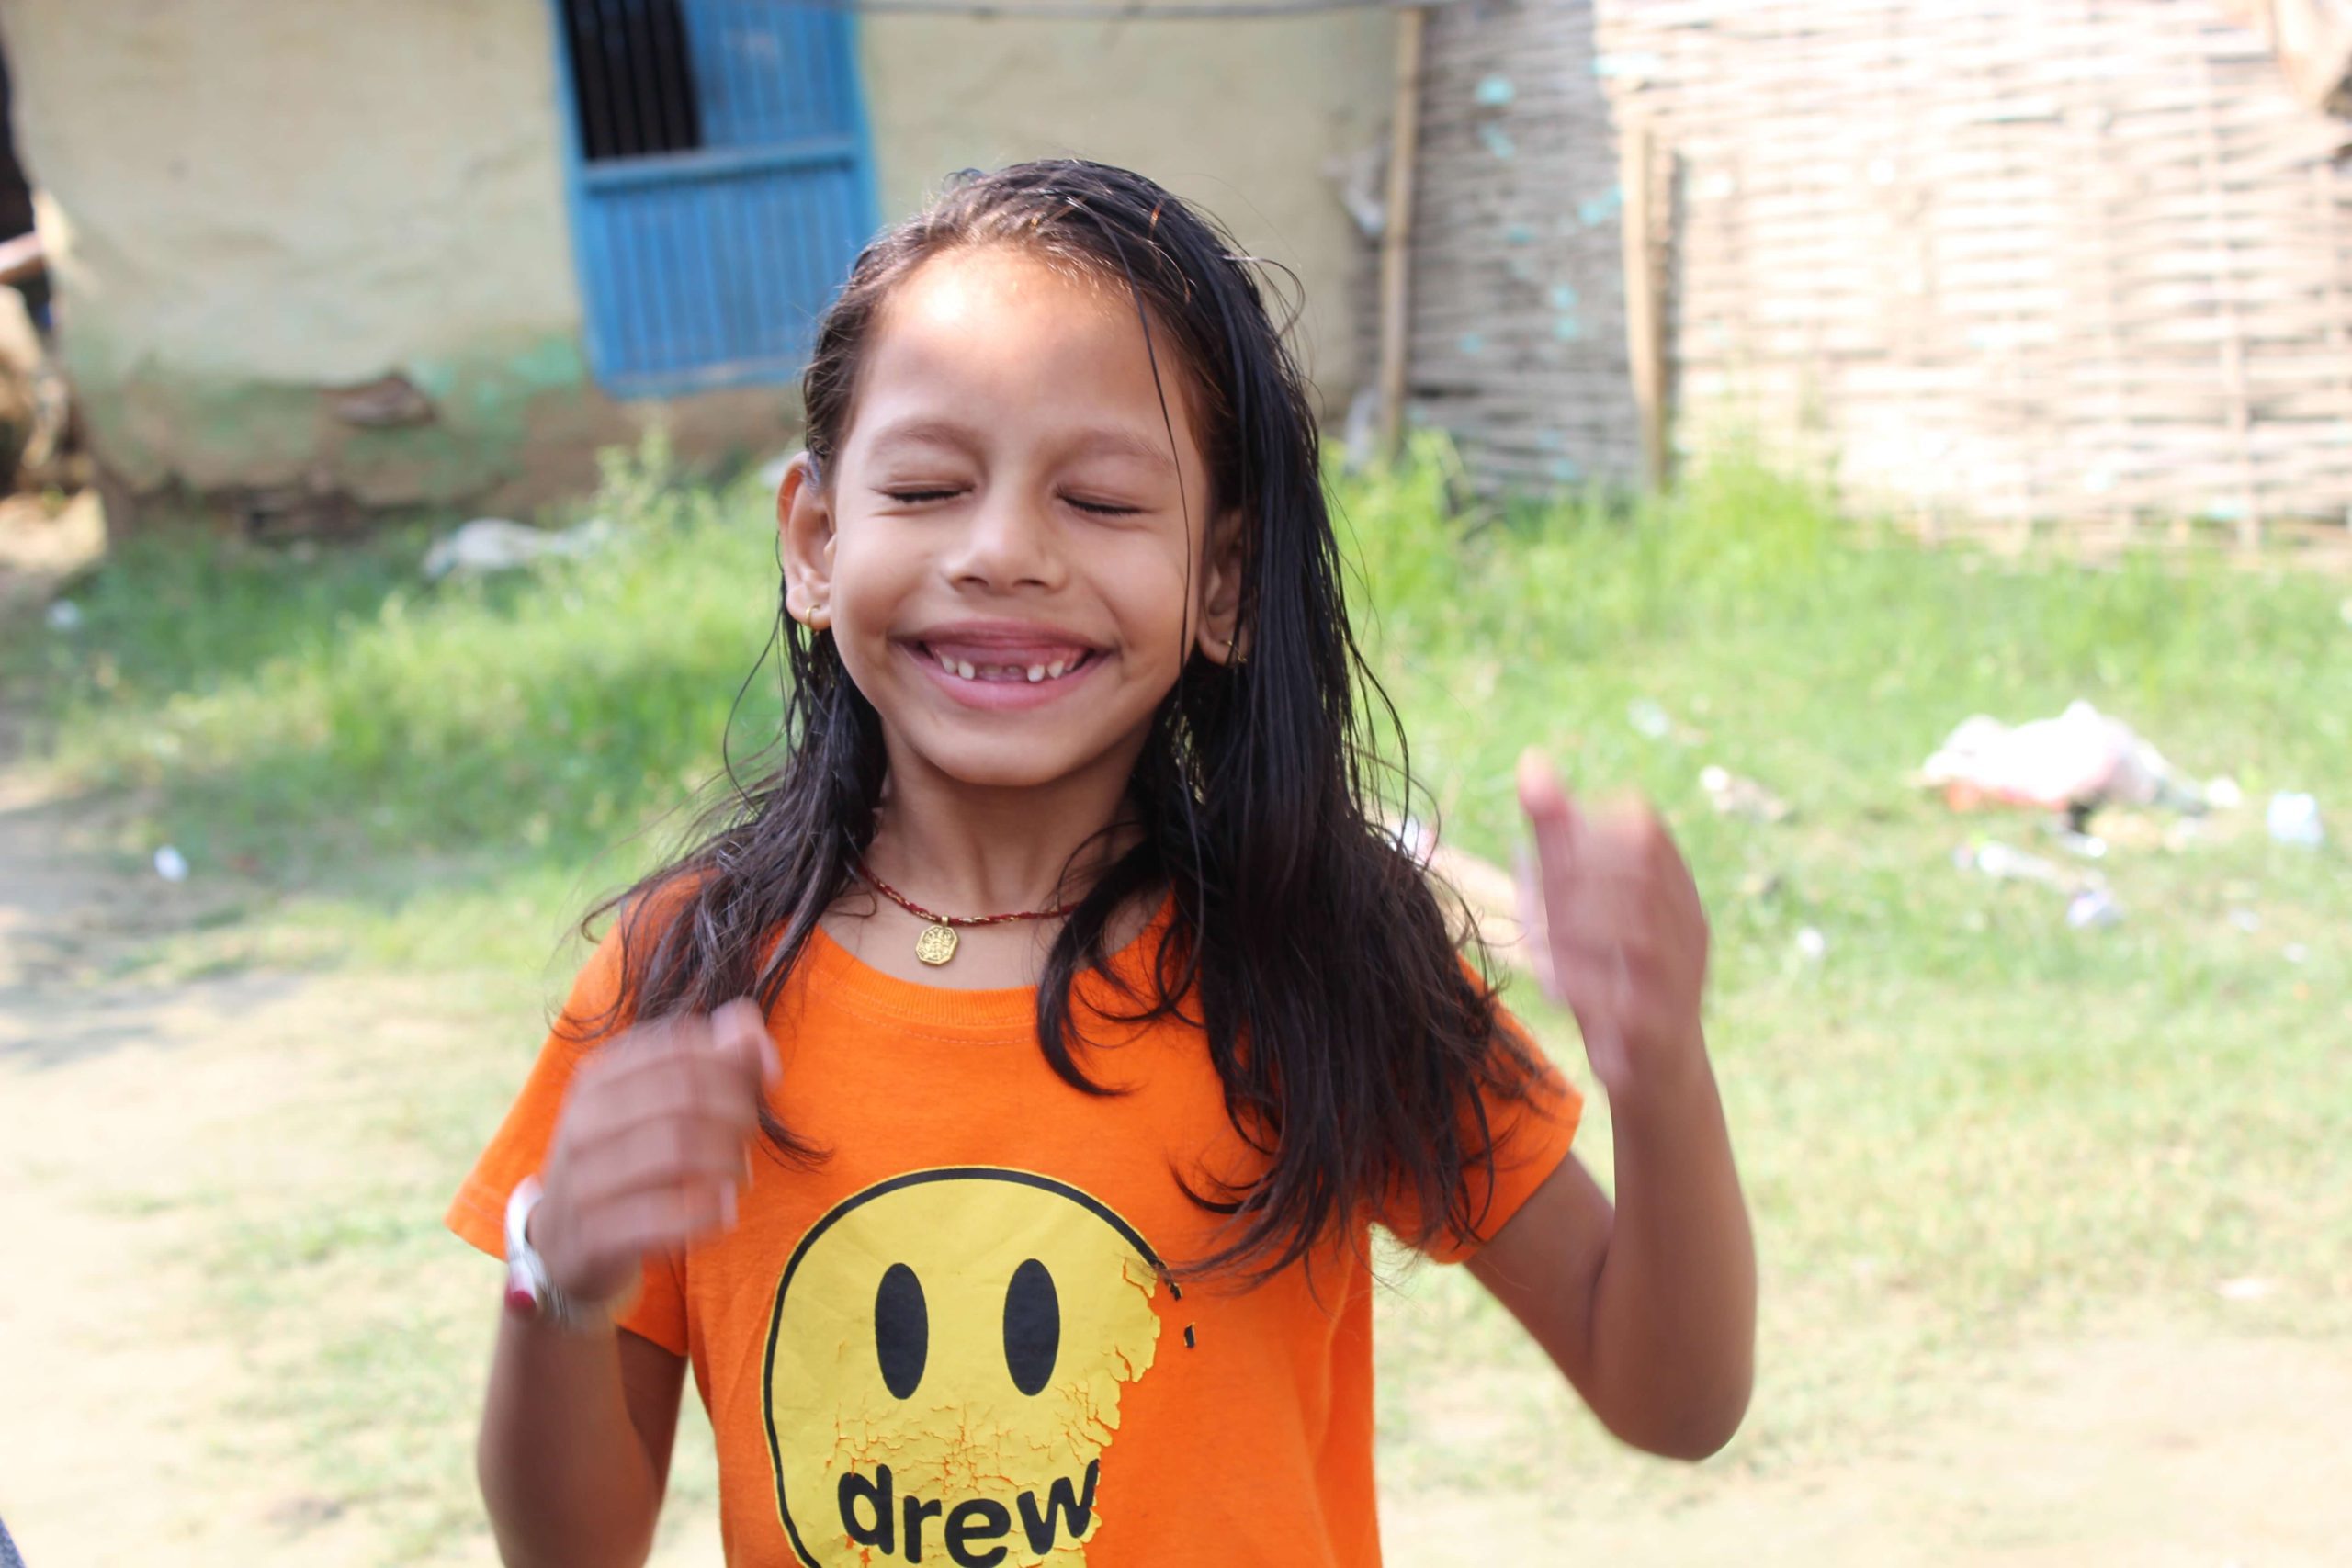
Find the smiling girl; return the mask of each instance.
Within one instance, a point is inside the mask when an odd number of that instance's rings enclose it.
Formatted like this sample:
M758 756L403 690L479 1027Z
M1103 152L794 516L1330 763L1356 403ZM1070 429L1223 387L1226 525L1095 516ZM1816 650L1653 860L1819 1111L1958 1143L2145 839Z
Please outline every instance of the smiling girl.
M1373 1470L1372 1229L1471 1268L1615 1433L1657 1453L1696 1459L1728 1440L1748 1397L1756 1294L1751 1243L1699 1019L1708 933L1691 877L1646 810L1585 811L1532 756L1518 781L1537 852L1527 896L1545 987L1572 1008L1615 1113L1616 1206L1569 1151L1581 1103L1457 950L1423 871L1382 826L1362 711L1374 688L1350 636L1308 392L1261 301L1250 262L1209 221L1136 174L1066 160L970 177L868 248L821 324L805 385L808 441L778 495L789 712L775 767L704 821L696 848L628 891L514 1106L450 1209L454 1229L510 1265L478 1457L492 1523L510 1563L641 1563L650 1547L689 1368L718 1436L723 1535L729 1564L1371 1564L1380 1560Z

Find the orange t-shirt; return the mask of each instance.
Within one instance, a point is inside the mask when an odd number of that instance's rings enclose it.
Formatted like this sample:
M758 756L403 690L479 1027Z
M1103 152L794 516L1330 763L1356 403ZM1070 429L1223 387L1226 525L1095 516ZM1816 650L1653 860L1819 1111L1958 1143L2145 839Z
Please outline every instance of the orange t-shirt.
M1252 1290L1213 1280L1176 1283L1159 1269L1210 1252L1218 1220L1187 1197L1177 1178L1249 1168L1200 1030L1170 1021L1145 1026L1105 1021L1102 978L1083 976L1075 998L1090 1075L1128 1092L1091 1098L1055 1077L1035 1043L1034 991L930 988L875 971L817 932L769 1021L784 1068L771 1102L830 1156L805 1171L761 1158L734 1229L676 1258L652 1260L622 1326L689 1359L717 1438L726 1561L732 1565L935 1563L980 1568L1071 1564L1375 1565L1371 1280L1356 1249L1329 1241L1315 1258ZM458 1235L496 1256L508 1191L540 1162L582 1046L554 1036L447 1214ZM1565 1157L1581 1109L1577 1092L1549 1069L1530 1102L1493 1108L1500 1145L1481 1234L1491 1235ZM616 994L618 942L609 937L582 972L566 1011L594 1019ZM1140 981L1156 925L1113 964ZM1456 1261L1471 1249L1446 1242L1432 1252Z

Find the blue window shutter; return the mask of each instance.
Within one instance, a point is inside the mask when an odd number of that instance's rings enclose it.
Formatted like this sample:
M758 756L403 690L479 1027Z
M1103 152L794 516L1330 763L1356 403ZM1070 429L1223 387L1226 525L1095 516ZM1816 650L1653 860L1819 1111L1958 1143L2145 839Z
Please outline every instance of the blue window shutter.
M600 385L619 397L650 396L793 378L808 353L814 322L875 225L871 154L856 68L854 19L841 10L766 0L554 0L573 236L591 367ZM686 83L672 83L628 53L645 38L664 39L683 21ZM691 137L677 136L679 86L690 86ZM656 6L673 7L667 31L645 24ZM585 38L600 50L594 60L581 54Z

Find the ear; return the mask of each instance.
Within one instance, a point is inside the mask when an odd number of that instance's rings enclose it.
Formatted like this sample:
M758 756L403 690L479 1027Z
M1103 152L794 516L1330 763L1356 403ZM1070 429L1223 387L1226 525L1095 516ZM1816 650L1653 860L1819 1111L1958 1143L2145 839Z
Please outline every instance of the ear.
M789 461L779 489L776 507L787 613L817 632L831 625L831 580L834 550L834 520L831 500L817 479L814 460L805 450Z
M1247 563L1247 535L1243 513L1237 509L1224 513L1213 523L1204 557L1200 625L1195 646L1214 664L1238 663L1250 652L1247 635L1236 636L1241 614Z

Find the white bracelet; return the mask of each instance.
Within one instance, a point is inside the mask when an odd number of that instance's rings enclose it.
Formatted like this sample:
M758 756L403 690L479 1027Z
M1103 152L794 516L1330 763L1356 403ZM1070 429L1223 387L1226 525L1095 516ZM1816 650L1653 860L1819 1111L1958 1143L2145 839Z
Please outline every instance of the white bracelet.
M528 1219L544 1194L536 1175L525 1177L514 1189L504 1213L504 1245L508 1274L505 1296L507 1307L520 1316L541 1319L566 1329L584 1332L610 1325L611 1313L601 1303L582 1303L558 1288L548 1275L544 1260L526 1237Z

